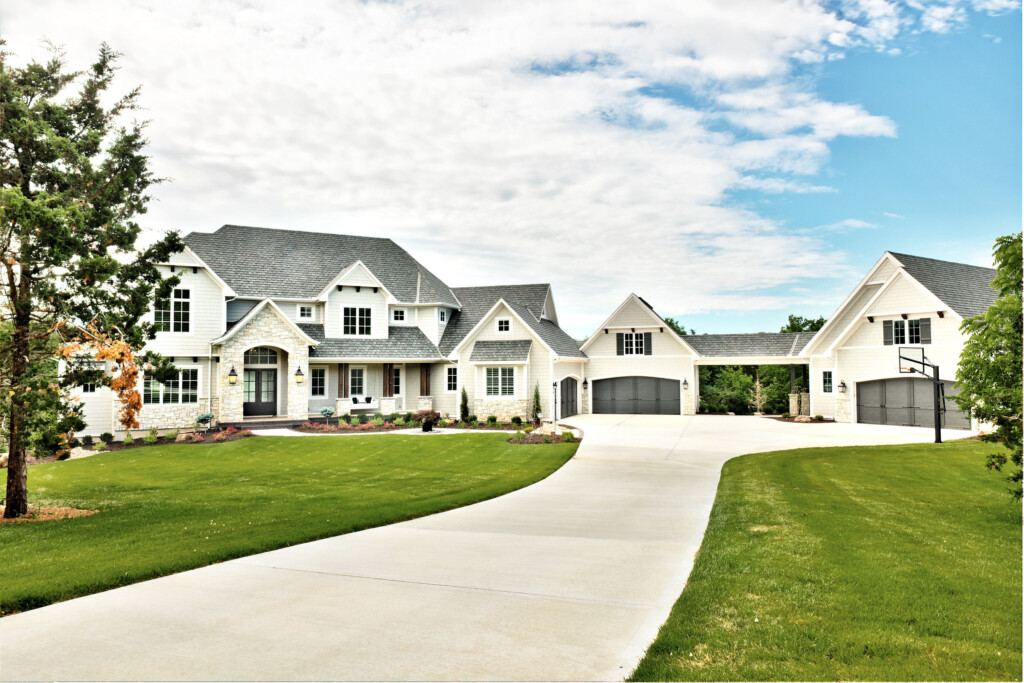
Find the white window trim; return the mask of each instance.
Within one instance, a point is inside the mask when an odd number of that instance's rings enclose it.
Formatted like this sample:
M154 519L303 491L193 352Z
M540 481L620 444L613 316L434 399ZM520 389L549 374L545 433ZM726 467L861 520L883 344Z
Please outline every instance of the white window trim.
M158 331L157 334L178 336L180 337L193 336L195 332L195 325L196 319L194 315L195 311L195 299L191 296L193 292L192 288L187 286L177 286L172 289L168 298L170 309L170 329L165 331ZM176 332L173 330L174 324L174 290L188 291L189 295L188 300L189 304L189 332ZM155 300L151 311L153 323L155 323L155 316L156 304Z
M822 370L822 381L821 390L823 394L830 394L834 393L834 374L832 370ZM827 375L828 381L828 388L826 391L825 385L825 381Z
M501 335L511 335L513 332L513 323L511 317L501 317L495 319L495 333ZM508 322L509 326L509 330L505 331L500 330L500 322Z
M392 368L392 372L399 371L400 384L398 393L393 393L393 398L399 398L404 397L404 393L406 386L406 374L404 365L395 364ZM387 379L391 384L393 390L393 376ZM383 392L382 397L383 399Z
M309 384L310 389L309 397L312 399L325 399L330 395L329 386L329 375L330 375L328 367L324 365L310 365L309 368L310 375ZM324 373L324 394L320 395L313 394L313 372L321 369Z
M393 308L391 314L392 312L391 320L396 323L407 324L409 323L409 316L408 309L402 308ZM403 315L402 319L400 320L395 317L399 312Z
M516 366L508 365L492 365L483 367L483 395L488 400L517 400L520 381L516 370ZM508 369L512 371L512 393L509 395L501 395L501 369ZM498 369L498 394L492 395L487 393L487 369Z
M348 381L349 389L349 397L351 398L355 397L362 398L366 396L365 391L367 384L368 377L367 370L367 366L363 365L350 365L348 369L349 375ZM355 370L361 370L363 374L363 383L362 392L357 394L352 392L351 388L352 386L352 372Z
M305 321L315 321L316 315L315 308L313 304L296 304L296 320ZM301 314L303 308L310 308L310 316L304 318Z
M644 344L644 332L625 332L623 339L623 356L634 356L638 355L641 356L645 355L643 346ZM631 346L627 348L626 341L628 337L630 340ZM639 341L640 352L637 351L638 341Z
M163 396L165 385L159 382L159 396L160 400L156 403L147 403L143 402L143 408L147 407L176 406L199 406L205 398L202 391L203 387L203 367L200 365L175 365L179 373L179 382L180 380L180 371L193 369L197 370L197 401L194 403L183 403L181 400L181 388L179 385L179 400L174 403L163 403ZM144 393L145 383L145 377L144 373L140 372L138 386L140 394L140 400Z
M447 309L440 308L438 311L438 319L439 323L446 325L448 321L448 313Z
M347 338L357 338L366 339L373 338L374 324L373 325L374 314L373 316L374 307L360 304L352 305L341 303L341 317L340 336ZM356 310L355 325L356 333L345 333L345 308L352 308ZM369 332L366 334L358 334L359 324L359 313L360 309L366 309L370 311L369 326Z
M456 366L446 366L445 375L445 393L450 394L454 394L459 392L460 386L460 377L459 368ZM455 370L456 374L456 380L455 389L448 389L448 370Z

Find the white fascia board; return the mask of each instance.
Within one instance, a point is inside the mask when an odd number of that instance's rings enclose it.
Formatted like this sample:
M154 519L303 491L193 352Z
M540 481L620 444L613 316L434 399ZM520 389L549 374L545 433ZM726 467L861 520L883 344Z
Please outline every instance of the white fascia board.
M636 301L650 316L652 320L652 327L664 328L681 346L689 351L695 359L701 355L668 325L634 293L630 293L626 298L604 322L595 331L584 343L579 349L584 352L604 329L632 329L638 326L612 326L608 324L630 301Z
M195 259L197 263L209 273L214 280L222 289L225 296L236 296L235 291L210 267L189 247L186 244L184 251L190 256ZM187 267L195 267L191 265Z
M211 341L210 344L221 344L234 336L234 334L247 325L251 319L267 306L271 307L281 319L285 321L309 346L316 346L320 343L310 337L304 332L291 320L287 316L270 298L263 300L238 321L227 333L218 338Z
M800 365L809 363L810 357L805 355L803 356L766 356L762 357L756 356L711 356L695 358L693 361L694 365L704 366L713 365Z
M902 269L902 265L887 250L868 272L859 282L855 288L850 292L840 305L829 317L824 325L815 334L804 348L809 350L816 346L819 341L833 326L833 322L846 308L863 287L872 282L872 276L880 267L884 262L891 261L897 270Z
M397 299L390 292L361 260L358 260L341 271L315 298L319 301L326 301L327 297L331 290L353 271L357 267L362 268L365 273L371 278L377 287L384 291L388 298L390 303L396 303Z
M455 358L458 353L470 338L480 330L491 318L500 306L504 306L519 322L530 334L538 342L547 349L552 356L556 355L554 351L532 328L502 297L492 307L481 319L463 338L454 348L448 358Z

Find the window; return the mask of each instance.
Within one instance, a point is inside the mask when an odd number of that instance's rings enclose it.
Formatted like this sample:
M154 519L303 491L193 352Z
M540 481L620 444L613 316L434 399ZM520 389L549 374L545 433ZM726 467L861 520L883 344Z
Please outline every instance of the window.
M172 296L172 331L179 333L186 333L190 332L190 290L186 289L174 289Z
M95 393L97 389L97 385L94 383L86 383L81 385L82 393Z
M439 309L439 321L442 323L446 323L448 311L444 309Z
M275 349L267 347L256 347L245 352L243 358L244 364L249 365L275 365L278 363L277 352Z
M326 368L311 368L311 396L322 397L326 395Z
M364 368L350 368L350 394L353 396L364 396Z
M458 371L456 367L448 367L446 373L446 388L448 392L453 392L457 391L458 379Z
M393 312L393 320L396 322L401 322L405 321L405 315L406 313L404 309L395 309Z
M304 319L311 320L313 317L313 306L300 305L298 308L298 315L299 319Z
M624 333L623 340L623 351L625 355L644 355L644 337L643 333Z
M509 397L514 395L514 368L510 367L492 367L486 369L486 396L496 396Z
M368 308L345 307L343 310L343 334L348 335L365 335L367 336L371 334L371 318L372 310Z
M401 396L401 373L399 368L393 368L392 373L393 377L392 378L393 383L392 386L392 396Z
M896 320L893 324L893 343L896 345L902 345L906 344L906 321L900 320Z
M497 319L497 333L511 333L511 319L505 318Z
M152 378L143 378L143 404L198 404L199 372L197 368L181 369L175 378L163 384Z
M171 329L171 306L170 299L159 299L155 302L154 317L154 323L156 331L161 332L169 332Z
M822 377L823 379L823 393L833 393L833 382L832 371L823 371Z
M908 342L911 344L921 344L921 321L916 319L907 321L907 330Z

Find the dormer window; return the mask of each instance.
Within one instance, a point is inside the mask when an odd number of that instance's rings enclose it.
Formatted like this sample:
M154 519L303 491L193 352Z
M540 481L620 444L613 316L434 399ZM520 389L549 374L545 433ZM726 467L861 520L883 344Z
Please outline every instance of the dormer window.
M393 312L393 322L404 322L406 318L406 313L405 309L394 309Z
M448 312L446 309L439 309L439 323L447 323Z
M372 309L368 308L343 307L343 335L350 335L369 336L371 333L371 321Z
M306 305L300 305L298 308L298 318L301 320L313 320L313 307Z
M497 333L502 334L510 334L512 330L510 318L498 318L496 321L496 329Z

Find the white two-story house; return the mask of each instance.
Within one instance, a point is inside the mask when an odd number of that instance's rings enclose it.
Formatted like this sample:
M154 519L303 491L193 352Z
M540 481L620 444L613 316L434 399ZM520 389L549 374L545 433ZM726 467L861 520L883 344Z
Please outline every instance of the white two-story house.
M188 428L200 413L211 412L222 425L268 420L303 421L330 406L337 414L410 412L426 408L457 417L462 390L466 391L471 415L531 418L533 393L539 392L542 419L555 420L582 413L689 415L700 409L699 365L809 365L811 414L848 422L928 426L933 419L931 382L900 373L899 347L919 348L940 368L950 396L964 340L958 326L964 318L982 312L994 299L992 269L886 252L818 332L678 336L644 299L632 293L581 346L560 327L551 288L548 284L450 288L390 239L225 225L214 233L191 233L184 238L188 248L159 267L182 280L169 299L158 303L151 315L159 331L148 347L174 360L179 379L164 384L142 377L141 428ZM88 434L117 431L115 397L101 385L80 388ZM970 428L951 400L946 402L945 427Z

